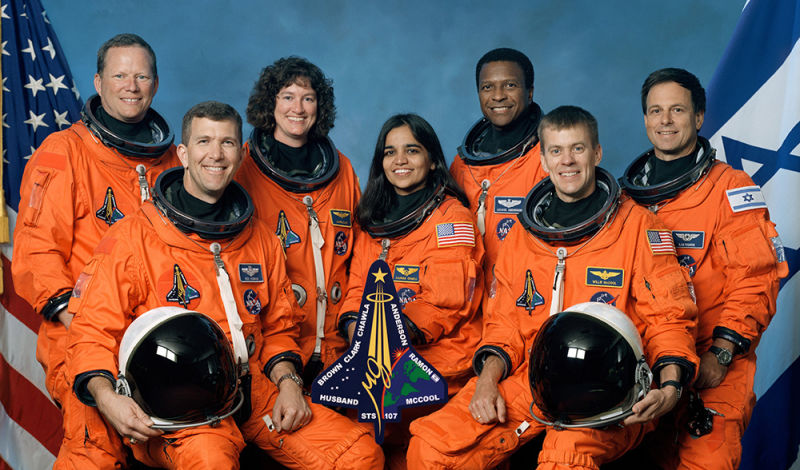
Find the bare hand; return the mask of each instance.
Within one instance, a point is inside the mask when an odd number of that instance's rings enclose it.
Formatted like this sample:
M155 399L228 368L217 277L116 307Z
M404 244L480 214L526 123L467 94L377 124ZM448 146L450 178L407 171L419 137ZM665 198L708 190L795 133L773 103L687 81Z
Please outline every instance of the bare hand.
M506 422L506 409L505 402L499 391L497 384L490 380L483 380L480 376L476 384L476 388L468 408L475 420L481 424L488 424L497 421L504 423Z
M661 389L651 389L644 398L633 406L632 410L634 414L626 418L623 422L624 426L638 423L645 423L661 416L673 409L678 402L678 396L677 391L673 386L668 386Z
M698 371L698 375L694 384L695 389L713 388L717 387L725 377L729 368L720 364L714 354L710 352L706 352L701 357Z
M65 307L56 314L57 319L64 325L66 329L69 329L72 320L74 315L68 312L67 308Z
M294 431L307 424L311 421L312 414L311 410L303 395L300 387L294 381L286 379L282 382L278 397L273 408L273 414L272 419L278 432L284 430L288 432Z
M145 442L151 437L160 436L163 432L149 427L154 424L150 418L132 398L120 395L115 392L107 378L98 376L91 379L89 389L96 401L98 410L122 437L129 437L132 441ZM103 381L105 385L99 386Z

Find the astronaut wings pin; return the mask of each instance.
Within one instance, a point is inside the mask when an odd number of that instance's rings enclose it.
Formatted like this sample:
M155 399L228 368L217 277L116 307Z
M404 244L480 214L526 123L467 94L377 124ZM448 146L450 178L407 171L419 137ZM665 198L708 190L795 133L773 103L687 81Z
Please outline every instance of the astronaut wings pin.
M386 423L401 421L400 410L404 408L447 402L447 384L440 374L412 347L402 319L401 308L388 264L380 259L370 265L353 339L349 350L318 376L312 384L312 401L316 403L357 409L359 421L374 423L376 443L382 444Z

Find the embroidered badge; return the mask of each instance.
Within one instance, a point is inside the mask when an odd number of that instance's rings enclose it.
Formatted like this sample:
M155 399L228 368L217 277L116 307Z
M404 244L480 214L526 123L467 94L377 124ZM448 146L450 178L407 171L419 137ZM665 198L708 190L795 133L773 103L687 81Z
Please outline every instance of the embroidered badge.
M349 210L335 209L330 209L331 224L335 226L340 227L350 228L352 225L351 217L351 213Z
M496 230L499 240L504 240L515 223L515 220L511 218L503 218L498 222Z
M438 247L455 246L463 245L468 246L475 246L475 235L472 223L466 222L460 222L456 223L445 223L436 225L436 231Z
M107 187L106 193L102 207L96 211L96 217L111 226L117 221L124 217L124 215L118 208L116 202L114 193L111 187Z
M416 292L409 288L402 288L398 290L398 299L401 305L404 306L408 303L415 300Z
M517 214L522 212L524 197L516 197L496 196L494 199L494 212L500 214Z
M335 236L334 245L334 252L338 255L342 256L346 254L348 249L348 235L343 231L338 231Z
M767 208L766 202L760 187L758 186L750 186L728 190L727 189L726 193L731 209L734 213L743 211L763 208Z
M179 304L186 308L192 300L200 297L200 293L193 287L189 284L184 274L178 264L174 264L173 271L173 282L172 289L166 294L166 301L170 302L174 302Z
M276 234L279 238L284 249L289 248L292 244L300 243L301 239L291 228L288 219L283 210L280 210L278 218L278 222L276 230Z
M247 289L244 293L243 298L245 307L251 315L257 315L262 311L262 306L257 293L252 289Z
M598 302L608 304L616 307L616 302L619 296L620 295L614 296L610 293L605 291L599 291L591 296L590 301L594 302Z
M671 233L669 230L647 230L646 233L647 239L651 250L653 254L676 254L676 252Z
M680 265L687 269L688 272L691 278L695 275L697 264L695 260L692 256L688 255L678 255L678 261Z
M261 265L257 263L243 263L238 265L239 271L239 278L240 282L245 283L260 283L264 282L263 274Z
M623 288L624 276L624 270L622 269L601 267L587 267L585 284L588 286L595 286L619 288Z
M525 308L529 312L535 309L535 307L544 304L544 298L537 292L532 275L531 270L527 270L524 289L522 295L516 300L516 306Z
M695 249L700 249L704 248L704 231L680 231L676 230L672 231L673 241L676 248Z
M397 282L412 283L420 283L419 273L420 275L420 267L415 265L396 265L394 270L393 281Z

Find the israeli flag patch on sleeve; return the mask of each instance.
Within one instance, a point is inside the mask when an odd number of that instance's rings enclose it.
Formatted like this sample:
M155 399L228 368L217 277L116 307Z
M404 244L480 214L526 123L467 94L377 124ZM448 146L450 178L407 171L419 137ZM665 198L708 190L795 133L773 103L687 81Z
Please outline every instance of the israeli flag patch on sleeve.
M760 187L758 186L747 186L749 187L744 187L727 190L726 193L731 209L735 213L754 209L767 208L766 202Z

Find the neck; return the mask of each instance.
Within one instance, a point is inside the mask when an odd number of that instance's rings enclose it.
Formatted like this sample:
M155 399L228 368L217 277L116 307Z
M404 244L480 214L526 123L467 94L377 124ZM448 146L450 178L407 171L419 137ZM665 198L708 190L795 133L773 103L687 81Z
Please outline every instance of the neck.
M654 154L659 160L666 161L673 161L687 156L692 154L697 146L698 139L696 135L695 138L684 148L677 150L672 153L664 152L654 148Z
M287 136L274 131L273 136L276 141L288 146L292 147L297 148L303 147L308 142L308 138L305 135L301 137L295 138Z

